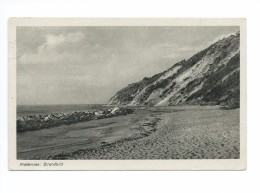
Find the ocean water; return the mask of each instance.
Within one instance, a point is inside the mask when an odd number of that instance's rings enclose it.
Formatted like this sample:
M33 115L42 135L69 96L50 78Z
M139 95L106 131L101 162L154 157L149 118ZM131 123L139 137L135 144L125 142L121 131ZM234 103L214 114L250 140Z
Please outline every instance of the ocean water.
M34 115L40 114L44 114L64 112L82 111L103 110L112 108L115 106L100 104L78 104L74 105L17 105L17 116Z

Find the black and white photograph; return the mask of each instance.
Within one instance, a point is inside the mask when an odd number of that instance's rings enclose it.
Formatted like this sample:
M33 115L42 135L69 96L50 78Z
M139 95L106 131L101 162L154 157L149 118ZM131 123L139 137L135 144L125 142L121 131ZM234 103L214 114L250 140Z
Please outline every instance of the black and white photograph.
M150 20L135 23L125 19L126 23L115 20L110 24L106 19L95 23L93 18L91 24L71 25L55 22L50 25L35 25L35 20L29 18L26 22L13 26L15 42L9 42L9 49L13 50L14 58L9 55L10 65L15 65L12 76L15 76L10 97L12 120L10 139L11 148L10 155L11 159L19 163L17 167L26 169L26 165L41 169L43 165L58 166L73 160L76 166L76 161L115 161L113 163L129 161L133 164L137 161L155 161L159 164L163 161L184 162L189 161L215 161L216 168L224 168L216 161L235 161L234 169L245 169L245 125L242 119L245 105L243 71L245 67L244 58L244 20L220 19L214 26L214 19L208 20L198 19L187 21L183 20ZM166 169L176 168L168 163ZM84 162L80 162L80 168L84 169ZM128 170L127 164L123 166ZM61 169L69 169L65 166Z

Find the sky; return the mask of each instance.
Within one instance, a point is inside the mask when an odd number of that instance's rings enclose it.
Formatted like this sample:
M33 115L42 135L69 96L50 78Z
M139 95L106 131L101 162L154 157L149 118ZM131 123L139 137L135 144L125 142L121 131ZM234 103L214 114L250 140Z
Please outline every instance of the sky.
M214 27L175 27L152 26L142 27L128 26L120 27L116 26L102 27L89 27L82 26L78 27L17 27L17 105L40 105L63 104L102 104L107 103L112 96L119 90L131 83L140 81L145 77L149 77L168 69L180 60L187 59L198 52L204 49L214 42L237 32L239 27L222 26Z

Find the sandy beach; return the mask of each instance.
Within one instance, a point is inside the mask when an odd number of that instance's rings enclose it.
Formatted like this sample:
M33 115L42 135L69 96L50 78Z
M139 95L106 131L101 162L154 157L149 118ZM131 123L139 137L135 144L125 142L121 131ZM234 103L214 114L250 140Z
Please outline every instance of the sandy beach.
M153 107L141 108L137 110L132 114L104 119L85 122L69 125L65 125L37 131L30 131L17 134L17 159L25 160L32 159L53 159L57 160L64 159L238 159L240 150L239 137L239 109L231 110L222 110L217 106L177 106L175 107Z

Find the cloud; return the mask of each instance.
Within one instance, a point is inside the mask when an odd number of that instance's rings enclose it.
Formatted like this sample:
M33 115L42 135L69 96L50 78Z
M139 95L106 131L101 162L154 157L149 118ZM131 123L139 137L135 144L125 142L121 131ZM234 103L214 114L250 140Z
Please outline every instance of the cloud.
M74 58L72 54L68 52L66 54L66 49L67 47L71 51L75 46L78 47L84 39L85 35L81 32L76 32L72 33L63 33L58 35L48 34L45 37L45 42L38 46L37 51L36 53L29 53L31 54L24 53L19 59L19 63L24 64L52 63L57 63L57 62L70 59L71 57Z
M222 28L218 30L213 29L197 28L191 32L190 28L166 28L114 27L57 27L41 28L37 27L29 28L27 27L22 29L18 30L17 49L19 54L17 56L17 89L19 104L80 103L101 103L105 102L117 91L130 83L142 80L144 76L152 76L167 69L182 59L187 59L191 56L207 46L207 42L217 37L215 41L224 37L219 34L224 34L229 35L230 30L223 31Z
M57 35L54 35L50 34L46 35L46 44L49 45L55 45L65 42L77 42L83 39L84 38L84 34L81 32L75 32L73 33L69 33Z

